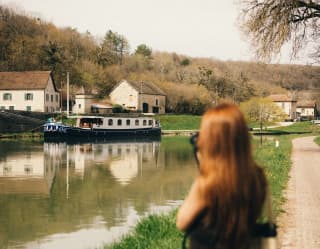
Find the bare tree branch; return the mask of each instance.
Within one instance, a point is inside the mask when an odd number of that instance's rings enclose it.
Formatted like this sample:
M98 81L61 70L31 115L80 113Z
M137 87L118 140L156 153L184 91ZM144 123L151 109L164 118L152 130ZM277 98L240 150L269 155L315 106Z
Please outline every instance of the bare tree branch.
M320 36L320 0L316 1L312 0L239 0L242 11L241 15L240 15L241 29L251 42L257 57L264 60L269 60L278 54L285 43L291 40L292 42L292 58L296 57L299 51L307 45L310 40L317 42ZM315 49L317 52L318 48Z

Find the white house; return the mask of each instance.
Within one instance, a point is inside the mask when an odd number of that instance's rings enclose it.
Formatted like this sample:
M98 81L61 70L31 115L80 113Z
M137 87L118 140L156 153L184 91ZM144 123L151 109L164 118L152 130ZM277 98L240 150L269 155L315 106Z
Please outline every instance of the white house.
M308 100L310 101L304 100L306 101L298 101L297 104L297 115L302 118L314 119L316 115L316 102L314 101Z
M83 86L76 94L75 97L75 104L73 105L72 112L75 114L82 114L91 113L91 108L93 97L93 95L92 94L85 91Z
M274 94L269 96L269 98L283 110L287 115L287 119L291 119L292 120L296 118L296 112L297 100L291 96L290 96L283 94Z
M165 113L165 109L166 95L160 88L155 85L151 83L143 82L135 82L123 80L116 85L110 94L110 99L112 103L121 105L125 108L130 110L141 111L144 113L158 113L162 114Z
M60 94L56 87L50 71L27 71L23 72L0 72L0 110L22 110L26 111L49 112L60 111Z

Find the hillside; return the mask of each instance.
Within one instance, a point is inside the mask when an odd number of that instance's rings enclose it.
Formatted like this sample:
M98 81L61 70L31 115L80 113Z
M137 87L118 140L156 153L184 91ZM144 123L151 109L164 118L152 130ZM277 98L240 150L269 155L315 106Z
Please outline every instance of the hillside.
M283 93L288 91L298 93L302 91L309 91L308 98L319 98L319 92L311 89L320 89L320 66L284 65L266 64L250 62L222 61L205 58L193 58L173 53L156 52L143 43L137 47L134 52L130 52L130 45L125 36L107 29L105 36L99 41L88 32L83 34L72 28L58 28L53 24L25 14L19 14L4 6L0 6L0 71L51 70L54 76L54 80L59 88L64 88L66 84L66 72L70 72L70 78L72 86L84 86L88 89L93 89L99 93L97 97L104 98L118 81L122 79L151 81L163 89L168 95L167 110L180 113L201 113L208 104L224 99L230 99L236 102L242 102L254 96L266 96L272 93Z

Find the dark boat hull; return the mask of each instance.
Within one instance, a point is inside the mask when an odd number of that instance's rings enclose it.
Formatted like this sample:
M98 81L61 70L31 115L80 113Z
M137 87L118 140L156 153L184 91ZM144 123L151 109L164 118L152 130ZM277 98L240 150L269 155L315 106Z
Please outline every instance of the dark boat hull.
M151 136L154 137L161 136L161 128L157 127L158 128L135 129L86 129L74 127L69 127L61 132L44 132L44 137L46 140L59 139L59 140L64 139L107 139L126 138L147 137Z

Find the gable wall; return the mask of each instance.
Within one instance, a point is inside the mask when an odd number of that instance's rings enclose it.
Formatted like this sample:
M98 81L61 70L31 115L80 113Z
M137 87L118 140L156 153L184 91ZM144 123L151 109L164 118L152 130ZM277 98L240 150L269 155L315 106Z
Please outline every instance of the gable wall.
M139 104L138 106L139 100L139 95L137 91L129 84L125 81L122 81L110 94L110 98L112 102L113 103L118 104L132 110L139 110Z
M59 111L60 109L60 93L55 91L52 79L50 77L46 88L44 94L44 111L47 112L52 112ZM48 95L48 99L47 97Z

